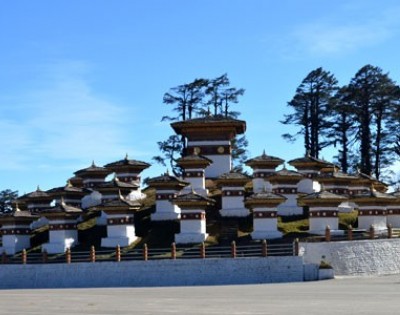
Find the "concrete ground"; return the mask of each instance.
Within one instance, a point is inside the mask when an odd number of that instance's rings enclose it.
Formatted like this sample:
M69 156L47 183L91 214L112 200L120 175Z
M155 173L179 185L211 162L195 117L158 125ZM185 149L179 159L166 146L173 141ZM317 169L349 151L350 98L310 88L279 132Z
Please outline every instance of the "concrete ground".
M152 288L58 289L12 290L0 290L0 314L38 314L42 315L51 314L139 314L143 315L150 314L231 314L237 315L250 314L379 314L400 314L400 275L379 277L345 278L316 282L230 286L176 287Z

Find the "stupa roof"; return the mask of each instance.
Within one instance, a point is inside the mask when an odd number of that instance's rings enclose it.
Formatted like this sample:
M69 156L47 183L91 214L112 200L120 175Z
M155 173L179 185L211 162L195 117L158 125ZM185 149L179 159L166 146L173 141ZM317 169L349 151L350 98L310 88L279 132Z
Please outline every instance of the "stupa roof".
M38 185L36 191L31 192L22 196L17 199L20 200L24 200L24 201L28 199L40 199L51 200L52 198L53 197L46 192L41 190L39 186Z
M183 208L189 208L194 207L194 208L198 207L205 208L206 206L214 204L215 202L214 200L205 196L199 194L192 190L190 193L178 195L172 202Z
M192 155L187 155L178 159L177 164L183 168L187 168L191 166L193 166L204 167L204 168L213 163L213 161L201 155L191 154Z
M265 166L276 167L284 163L284 160L280 158L274 156L266 155L265 151L263 151L263 154L259 156L253 158L246 161L245 164L253 168L261 167Z
M212 133L221 138L229 139L234 137L237 134L243 134L246 129L246 122L242 120L238 120L220 115L212 116L211 115L204 117L191 119L172 123L171 126L177 134L182 134L194 139L203 139L204 135L208 135Z
M268 181L277 183L280 182L297 182L301 180L304 176L304 175L296 171L286 169L286 167L281 168L283 169L277 171L273 173L271 173L271 175L267 177Z
M62 202L53 207L44 209L40 212L41 214L52 213L57 213L74 214L78 214L82 213L82 209L72 206L65 204L63 200Z
M83 193L83 188L79 187L75 187L71 182L72 181L68 180L66 185L65 186L53 188L49 190L47 190L47 193L52 195L62 193Z
M106 208L113 207L134 207L136 208L141 206L141 204L139 201L135 200L130 200L126 199L121 196L119 198L108 201L103 204L102 203L102 207L108 207Z
M163 175L151 178L147 182L150 187L176 187L180 187L182 188L190 184L176 177L171 175L167 172L163 174Z
M112 171L104 167L98 166L95 165L94 161L93 161L91 166L83 169L81 169L73 173L76 175L83 178L92 175L101 175L105 177L107 175L111 173L112 173Z
M243 186L252 179L249 176L244 174L240 172L231 171L231 172L224 173L219 176L216 180L217 184L220 186L226 186L224 185L231 186Z
M302 197L298 198L298 204L301 206L329 206L336 207L341 203L349 199L345 196L336 194L326 191L323 188L321 191L309 194Z
M273 193L274 192L266 191L260 191L262 192L255 193L250 196L246 198L246 202L248 200L278 200L283 202L283 201L287 199L287 198L282 195Z
M313 168L320 169L324 167L329 167L329 166L333 167L336 166L332 163L321 159L318 159L309 155L307 152L306 156L294 159L289 161L288 163L298 169L304 169Z
M117 176L114 179L108 182L100 183L97 187L96 189L100 190L105 189L111 188L111 189L115 188L116 189L120 188L125 189L135 189L139 187L140 185L135 183L129 182L120 181Z
M126 155L124 159L110 163L109 163L103 166L106 168L114 169L123 168L127 168L127 167L131 168L135 168L143 170L151 166L150 164L142 161L131 159L128 158L128 155Z

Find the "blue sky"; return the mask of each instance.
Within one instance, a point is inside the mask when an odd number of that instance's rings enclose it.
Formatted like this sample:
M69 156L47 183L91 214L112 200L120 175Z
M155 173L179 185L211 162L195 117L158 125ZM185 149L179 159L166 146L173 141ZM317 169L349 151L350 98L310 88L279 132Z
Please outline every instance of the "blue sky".
M400 1L353 0L331 1L312 0L252 1L219 0L197 1L159 0L137 1L20 0L1 2L0 10L0 190L8 188L24 193L35 190L37 185L44 189L60 186L77 170L89 166L93 159L99 166L121 159L128 153L129 157L149 162L158 150L156 142L165 139L172 131L167 123L159 122L162 116L170 114L170 109L162 103L163 94L170 88L200 77L213 78L227 72L233 86L247 89L236 109L242 113L241 118L247 121L247 133L250 156L260 155L265 148L267 153L289 160L304 154L301 141L291 144L282 141L281 134L293 130L278 123L288 111L286 104L293 96L296 88L309 72L321 66L335 74L340 84L347 84L358 69L367 64L380 67L396 81L400 81L399 55L400 47ZM160 175L166 168L154 165L143 173L143 177ZM329 160L333 152L325 151L321 155Z

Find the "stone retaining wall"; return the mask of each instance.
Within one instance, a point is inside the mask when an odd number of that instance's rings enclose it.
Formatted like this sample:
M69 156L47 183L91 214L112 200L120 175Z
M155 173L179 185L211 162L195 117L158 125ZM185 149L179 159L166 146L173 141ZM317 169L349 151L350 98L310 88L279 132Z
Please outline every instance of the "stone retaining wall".
M396 274L400 273L400 239L384 239L380 240L372 240L350 241L313 243L300 243L300 254L303 255L305 263L319 263L323 260L331 265L334 269L336 275L343 275L360 276Z
M305 270L302 257L290 256L286 257L267 257L214 259L210 258L204 259L138 261L59 264L7 265L0 265L0 288L69 288L92 287L125 287L158 286L214 285L270 283L303 281L305 277Z

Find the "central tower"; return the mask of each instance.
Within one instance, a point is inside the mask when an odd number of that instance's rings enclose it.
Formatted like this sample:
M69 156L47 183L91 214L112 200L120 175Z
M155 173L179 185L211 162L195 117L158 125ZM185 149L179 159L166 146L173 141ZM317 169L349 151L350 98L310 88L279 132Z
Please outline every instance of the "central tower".
M232 167L232 141L236 135L245 133L246 127L246 122L222 116L208 116L206 117L193 119L172 123L171 126L178 135L184 136L187 140L187 146L183 155L201 155L211 160L212 164L205 169L205 178L216 178L224 173L230 172Z

